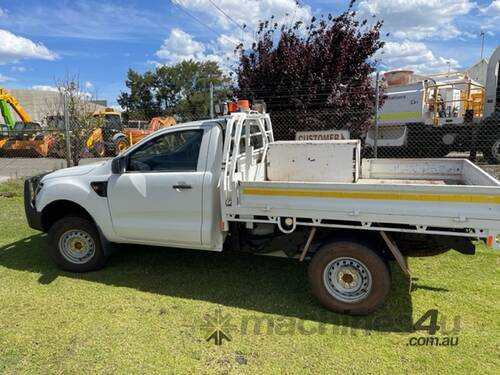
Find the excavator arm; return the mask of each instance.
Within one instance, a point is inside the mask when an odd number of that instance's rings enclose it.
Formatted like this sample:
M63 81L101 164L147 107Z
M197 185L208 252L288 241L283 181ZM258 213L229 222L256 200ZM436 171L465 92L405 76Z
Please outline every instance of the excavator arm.
M13 118L8 108L7 104L9 104L12 108L18 115L23 122L30 122L31 118L15 98L6 91L0 87L0 111L6 122L10 127L14 127L15 123Z
M10 112L7 102L3 100L0 100L0 112L4 119L7 125L12 128L15 124L14 120Z

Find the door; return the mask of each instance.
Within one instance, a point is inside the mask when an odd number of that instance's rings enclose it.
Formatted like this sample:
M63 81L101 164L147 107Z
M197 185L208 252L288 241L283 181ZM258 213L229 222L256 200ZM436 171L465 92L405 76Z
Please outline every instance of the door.
M108 185L108 197L114 230L121 238L146 243L160 243L166 245L188 247L201 245L202 206L202 190L205 165L204 158L199 158L204 133L203 129L188 129L168 132L158 136L126 155L127 161L126 173L111 176Z

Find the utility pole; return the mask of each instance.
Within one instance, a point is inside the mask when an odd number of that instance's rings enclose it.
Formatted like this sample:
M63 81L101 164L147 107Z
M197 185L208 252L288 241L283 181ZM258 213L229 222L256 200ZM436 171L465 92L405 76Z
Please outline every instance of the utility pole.
M71 167L71 150L70 131L69 116L68 99L67 94L66 92L62 94L63 96L64 118L65 132L66 154L66 159L67 167Z
M375 130L374 147L373 154L374 158L377 158L378 138L378 120L379 114L378 116L379 108L379 73L377 70L376 74L375 95L375 115L374 124Z
M210 82L210 118L213 119L214 117L214 104L213 100L214 92L213 84L214 83Z
M483 58L484 48L485 32L483 31L480 32L481 42L481 49L480 60L484 59Z

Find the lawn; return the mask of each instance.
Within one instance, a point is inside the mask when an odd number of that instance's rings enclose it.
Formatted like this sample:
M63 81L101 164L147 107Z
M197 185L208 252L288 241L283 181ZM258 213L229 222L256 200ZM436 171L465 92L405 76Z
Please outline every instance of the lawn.
M28 228L25 222L20 184L13 182L0 185L0 192L13 192L14 196L0 196L0 372L9 374L28 373L215 373L357 373L497 373L500 366L500 318L499 255L479 245L476 256L466 256L453 251L435 257L410 259L412 274L412 290L409 294L409 281L393 266L393 286L389 300L382 309L371 316L351 318L326 311L313 300L307 287L307 265L293 260L234 254L217 254L175 249L124 246L111 257L107 267L99 272L76 274L59 271L45 255L45 236ZM437 308L439 329L433 336L422 330L414 332L412 326L425 312ZM205 340L214 325L220 325L229 338L219 346ZM410 345L433 338L443 341L446 337L459 338L454 346Z

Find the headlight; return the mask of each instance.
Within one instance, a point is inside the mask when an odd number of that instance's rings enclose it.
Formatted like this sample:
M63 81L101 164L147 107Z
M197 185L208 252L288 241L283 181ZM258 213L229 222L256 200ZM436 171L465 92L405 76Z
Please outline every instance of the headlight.
M41 182L39 182L35 190L34 197L35 198L38 194L42 188L44 184Z

